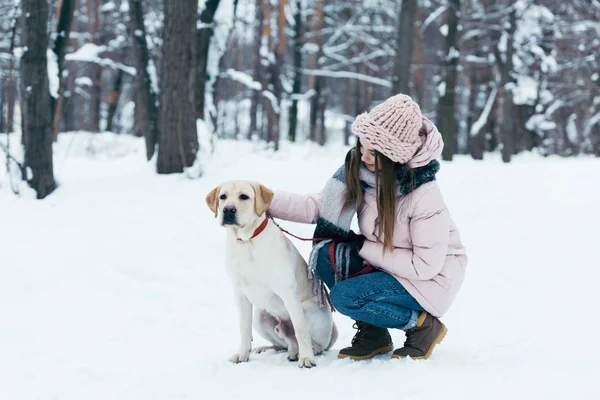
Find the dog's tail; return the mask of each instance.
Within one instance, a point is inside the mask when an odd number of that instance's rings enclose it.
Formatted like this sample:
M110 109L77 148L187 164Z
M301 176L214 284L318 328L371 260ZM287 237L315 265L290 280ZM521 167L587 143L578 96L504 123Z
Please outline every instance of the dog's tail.
M326 346L326 350L328 350L334 345L338 338L338 334L339 334L337 327L334 321L332 321L332 332L330 341L327 347Z

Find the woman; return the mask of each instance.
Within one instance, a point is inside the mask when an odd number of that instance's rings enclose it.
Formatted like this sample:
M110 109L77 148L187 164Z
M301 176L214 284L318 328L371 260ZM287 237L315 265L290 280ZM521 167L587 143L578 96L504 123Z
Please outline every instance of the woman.
M331 304L341 313L354 319L357 331L350 346L341 350L338 357L365 360L394 349L388 328L404 330L407 336L404 346L394 351L393 358L427 359L435 347L445 336L447 329L439 319L449 308L463 281L468 258L457 229L451 218L435 179L440 164L436 159L442 154L443 142L438 130L421 112L419 106L408 96L399 94L357 117L352 126L353 133L358 136L357 146L348 152L344 165L335 173L320 193L306 196L277 190L269 209L274 217L297 222L317 224L314 236L317 243L313 248L309 261L310 267L329 288ZM350 229L352 218L357 212L360 235L355 235Z

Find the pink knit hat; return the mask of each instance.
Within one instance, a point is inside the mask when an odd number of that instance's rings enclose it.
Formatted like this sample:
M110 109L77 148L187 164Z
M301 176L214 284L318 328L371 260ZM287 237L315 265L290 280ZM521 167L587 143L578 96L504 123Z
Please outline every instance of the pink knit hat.
M419 134L424 122L420 107L408 95L399 94L389 98L383 103L376 106L368 113L358 115L352 125L352 132L358 136L360 140L366 141L375 149L393 161L403 164L407 163L414 155L423 142Z

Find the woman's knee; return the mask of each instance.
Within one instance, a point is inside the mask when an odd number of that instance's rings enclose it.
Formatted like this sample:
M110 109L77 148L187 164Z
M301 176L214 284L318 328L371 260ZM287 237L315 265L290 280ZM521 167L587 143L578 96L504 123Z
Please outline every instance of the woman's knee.
M356 298L353 294L352 288L351 279L349 279L344 281L338 282L335 286L331 288L330 293L330 298L333 305L336 310L343 314L347 315L357 308L357 303Z

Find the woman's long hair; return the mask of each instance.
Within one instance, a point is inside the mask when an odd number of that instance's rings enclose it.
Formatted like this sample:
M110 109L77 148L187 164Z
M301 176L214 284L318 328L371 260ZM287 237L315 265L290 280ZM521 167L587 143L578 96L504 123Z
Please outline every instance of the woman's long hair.
M377 208L380 230L383 234L384 252L393 250L393 236L396 217L396 189L398 173L400 169L405 168L409 171L411 179L411 186L414 186L414 171L408 166L393 162L379 152L375 150L375 165L378 169L375 173L375 187L377 195ZM361 146L358 140L355 149L348 152L345 161L345 173L347 186L345 202L345 207L356 205L360 211L363 204L363 194L360 183L359 172L362 163L360 153Z

